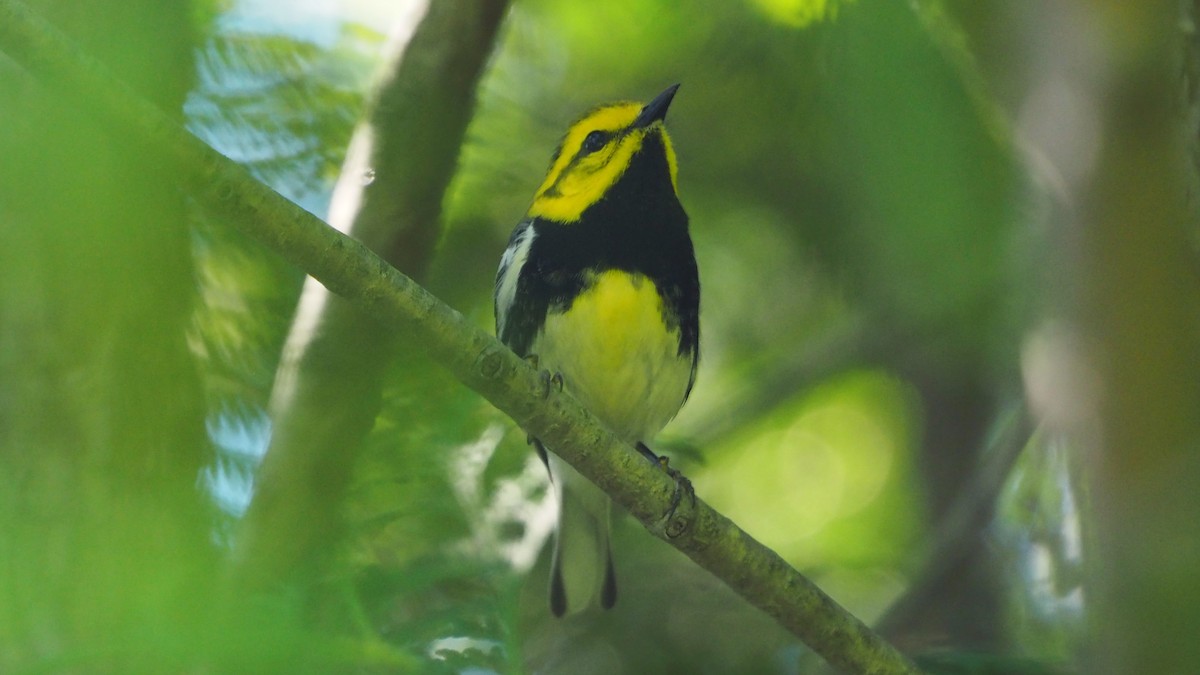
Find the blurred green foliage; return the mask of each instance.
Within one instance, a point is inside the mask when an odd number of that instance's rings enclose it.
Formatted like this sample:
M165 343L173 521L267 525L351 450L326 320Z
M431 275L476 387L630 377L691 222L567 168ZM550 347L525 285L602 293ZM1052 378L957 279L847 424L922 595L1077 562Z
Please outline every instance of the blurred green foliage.
M1087 512L1088 492L1080 485L1082 473L1077 454L1067 440L1038 432L1030 441L1014 471L1003 500L1004 509L997 520L997 540L1003 542L1011 588L1021 601L1010 604L1008 620L1015 640L1033 653L1067 659L1086 638L1083 608L1085 598L1084 569L1085 556L1082 512Z
M703 497L821 583L868 622L904 591L931 539L935 508L960 486L928 468L950 454L969 466L986 441L987 421L1020 390L1017 347L1032 318L1038 279L1026 274L1029 225L1015 153L965 48L974 45L954 22L973 27L976 14L924 3L763 0L674 4L650 0L586 3L527 0L515 3L479 95L478 109L445 208L445 229L429 279L432 290L482 326L492 325L491 281L508 233L523 214L560 135L573 118L599 102L650 97L668 83L683 83L669 117L703 282L702 369L691 401L655 447L671 451ZM216 672L801 672L804 649L793 638L675 552L625 520L617 524L617 565L623 592L616 611L555 623L545 609L546 560L539 547L551 524L545 480L519 429L418 354L405 354L390 367L384 403L343 512L352 536L335 548L329 568L278 595L193 624L133 625L113 648L145 654L138 667L206 663ZM328 41L226 20L238 7L202 3L195 85L183 109L190 129L308 209L323 210L383 40L379 32L346 20ZM269 431L264 410L302 276L192 203L190 212L156 225L191 233L189 282L198 291L187 334L208 407L191 428L207 427L215 458L190 466L224 514L213 517L217 554L228 553L228 529L248 497L253 468ZM997 546L1009 546L1005 629L988 648L1062 660L1079 648L1079 608L1063 601L1074 585L1031 591L1045 580L1010 572L1029 568L1031 542L1063 532L1059 518L1078 518L1065 468L1028 461L1007 496ZM28 670L104 670L110 662L85 650L40 663L54 645L16 651L0 644L0 664ZM0 613L0 642L36 635L12 609ZM128 259L131 280L155 283L139 259ZM111 593L146 591L121 576ZM0 168L19 173L27 164L8 158ZM1049 597L1055 612L1029 615ZM921 647L944 636L907 636ZM113 185L95 188L109 198L123 193ZM158 35L131 37L145 47Z
M836 560L838 568L885 569L904 557L907 548L919 537L921 505L911 490L915 431L916 400L898 381L877 372L859 372L833 378L781 406L719 446L705 449L706 462L695 473L694 481L701 495L737 522L754 522L756 514L771 513L773 518L755 526L755 534L767 545L801 568L818 568Z

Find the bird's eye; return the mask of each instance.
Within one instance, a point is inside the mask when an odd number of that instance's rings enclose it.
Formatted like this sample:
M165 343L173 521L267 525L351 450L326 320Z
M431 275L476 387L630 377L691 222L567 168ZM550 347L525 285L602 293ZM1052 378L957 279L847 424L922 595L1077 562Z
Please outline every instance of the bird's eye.
M582 143L581 150L583 155L592 153L602 148L605 144L609 136L606 132L595 130L587 135Z

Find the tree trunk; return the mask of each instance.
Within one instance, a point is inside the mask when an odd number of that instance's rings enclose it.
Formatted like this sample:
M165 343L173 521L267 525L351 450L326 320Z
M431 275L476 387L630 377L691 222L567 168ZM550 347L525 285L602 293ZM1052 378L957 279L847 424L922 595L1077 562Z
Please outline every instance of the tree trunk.
M383 376L396 356L396 336L312 279L308 279L284 352L271 401L272 435L236 552L239 578L252 587L304 576L320 564L340 536L340 515L351 472L380 406ZM370 114L356 131L331 205L329 223L357 238L414 280L422 281L437 240L443 195L452 175L473 107L476 82L491 51L493 40L508 3L502 0L440 0L430 3L416 30L400 31Z

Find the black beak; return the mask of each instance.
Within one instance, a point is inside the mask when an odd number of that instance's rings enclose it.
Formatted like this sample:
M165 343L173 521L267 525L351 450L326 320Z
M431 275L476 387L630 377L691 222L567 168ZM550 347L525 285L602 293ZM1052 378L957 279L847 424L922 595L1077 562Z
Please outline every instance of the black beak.
M656 97L642 109L632 125L633 128L643 128L648 126L657 121L661 121L665 120L666 113L675 94L680 84L674 84L666 89Z

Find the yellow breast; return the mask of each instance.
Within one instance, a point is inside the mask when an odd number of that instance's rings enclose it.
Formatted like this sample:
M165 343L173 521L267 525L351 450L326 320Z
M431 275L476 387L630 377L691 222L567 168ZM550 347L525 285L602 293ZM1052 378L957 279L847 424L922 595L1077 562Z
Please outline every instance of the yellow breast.
M691 372L691 360L679 355L679 330L668 327L663 315L663 303L654 284L643 275L611 270L597 274L584 292L577 297L566 312L552 312L547 316L543 331L534 341L532 352L538 355L540 367L562 374L565 387L615 432L629 442L648 441L676 414L684 401Z

